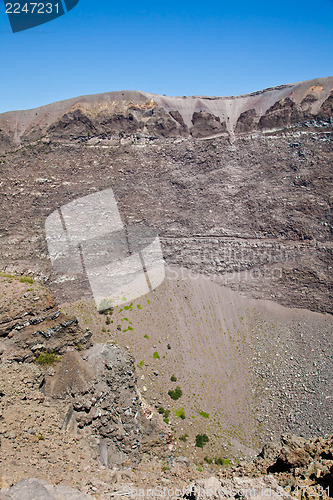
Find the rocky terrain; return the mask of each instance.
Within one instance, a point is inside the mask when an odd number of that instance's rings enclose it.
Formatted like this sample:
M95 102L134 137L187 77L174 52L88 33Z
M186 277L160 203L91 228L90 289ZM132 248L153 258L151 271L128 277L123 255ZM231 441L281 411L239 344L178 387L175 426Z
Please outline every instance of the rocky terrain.
M332 303L331 288L331 194L328 188L331 181L332 95L333 78L325 78L233 98L166 97L138 92L119 92L78 98L28 111L5 113L0 116L1 194L3 215L0 230L1 267L22 272L29 270L54 285L47 253L44 226L46 217L59 207L76 198L112 187L124 222L128 225L139 224L152 227L159 233L167 262L219 277L229 286L255 297L273 299L285 305L330 312ZM65 285L66 293L60 290L60 300L82 297L81 279L79 284Z
M87 498L140 497L138 490L158 486L186 489L173 498L207 498L207 490L221 491L211 498L284 497L327 498L332 482L332 396L332 248L331 189L333 77L269 89L240 97L171 97L128 91L76 98L37 109L0 115L0 185L2 217L0 223L0 419L1 451L0 498ZM159 234L166 266L165 282L145 296L99 314L88 281L85 276L52 270L45 235L45 220L52 212L73 200L112 187L124 226L150 226ZM208 441L196 447L196 436L207 435ZM182 393L175 401L168 393L178 387Z

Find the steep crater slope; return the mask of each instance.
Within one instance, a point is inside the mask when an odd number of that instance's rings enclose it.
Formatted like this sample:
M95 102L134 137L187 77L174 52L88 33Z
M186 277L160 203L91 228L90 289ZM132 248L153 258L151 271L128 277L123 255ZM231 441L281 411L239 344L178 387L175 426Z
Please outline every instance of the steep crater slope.
M60 300L75 298L90 290L79 280L66 281L66 277L52 276L47 253L44 224L47 216L59 207L79 197L108 188L113 188L124 223L148 225L156 229L161 238L166 262L220 277L222 283L255 297L273 299L287 306L332 312L331 280L332 242L331 196L332 132L332 98L333 78L324 78L270 89L245 96L225 98L205 97L176 98L129 91L77 98L28 111L7 113L0 116L2 154L0 163L1 175L0 268L37 274L60 292Z

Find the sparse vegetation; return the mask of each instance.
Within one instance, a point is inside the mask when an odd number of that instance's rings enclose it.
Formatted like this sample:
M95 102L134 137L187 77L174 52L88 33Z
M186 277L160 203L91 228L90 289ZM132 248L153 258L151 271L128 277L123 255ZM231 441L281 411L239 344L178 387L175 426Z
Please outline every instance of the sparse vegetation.
M216 457L215 460L215 464L218 465L224 466L227 467L231 464L230 460L219 457Z
M189 434L185 434L181 436L180 435L179 440L185 443L186 441L187 443L188 435Z
M196 440L195 445L196 447L203 448L205 444L209 442L209 439L207 435L205 434L199 434L196 436Z
M0 272L0 277L8 278L12 279L16 278L14 277L16 276L10 273Z
M206 456L205 455L204 460L205 462L209 464L212 464L213 463L213 459Z
M169 409L165 409L162 407L161 406L158 410L159 414L163 415L163 421L167 424L169 424L169 418L168 418L170 414L170 410Z
M175 414L178 418L180 418L184 420L186 418L184 408L180 408L179 410L173 410Z
M37 363L41 365L53 365L61 360L61 357L57 355L54 351L45 351L47 352L40 353L38 357L35 359L35 363Z
M20 282L25 283L33 284L34 280L32 277L26 276L22 276L24 277L20 277L19 280Z
M200 411L199 414L201 416L204 418L209 418L209 414L203 411Z
M177 386L175 390L170 390L168 391L168 395L174 400L178 400L182 395L183 393L179 386Z
M0 277L12 279L18 279L20 282L25 283L33 284L34 282L34 281L33 277L27 276L18 276L12 273L0 272Z
M129 325L128 328L123 330L123 332L132 331L133 331L133 327Z
M144 362L142 359L137 365L137 367L141 368L142 367L144 366Z

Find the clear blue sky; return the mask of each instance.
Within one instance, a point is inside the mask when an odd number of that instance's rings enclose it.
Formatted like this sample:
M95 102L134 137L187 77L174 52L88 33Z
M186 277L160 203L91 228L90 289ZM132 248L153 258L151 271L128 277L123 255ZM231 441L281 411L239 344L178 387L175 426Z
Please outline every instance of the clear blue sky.
M124 89L132 89L170 95L236 95L286 83L333 75L333 0L246 1L232 2L204 0L162 2L150 0L144 2L100 0L81 0L74 9L58 19L33 29L13 34L3 4L0 0L0 112L17 109L26 109L75 96Z

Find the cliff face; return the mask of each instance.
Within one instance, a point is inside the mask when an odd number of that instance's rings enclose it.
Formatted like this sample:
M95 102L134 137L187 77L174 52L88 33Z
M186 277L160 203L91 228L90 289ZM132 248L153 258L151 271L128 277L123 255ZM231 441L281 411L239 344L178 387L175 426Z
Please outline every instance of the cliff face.
M322 311L332 311L330 303L331 221L332 198L329 187L331 181L333 77L270 89L239 97L170 97L127 91L78 98L53 104L38 109L0 114L2 215L0 225L0 267L20 271L31 270L49 280L51 271L46 248L44 225L46 217L60 206L82 196L111 187L115 193L120 211L127 224L138 223L154 227L160 235L166 262L213 275L236 290L242 290L255 297L274 299L282 304Z

